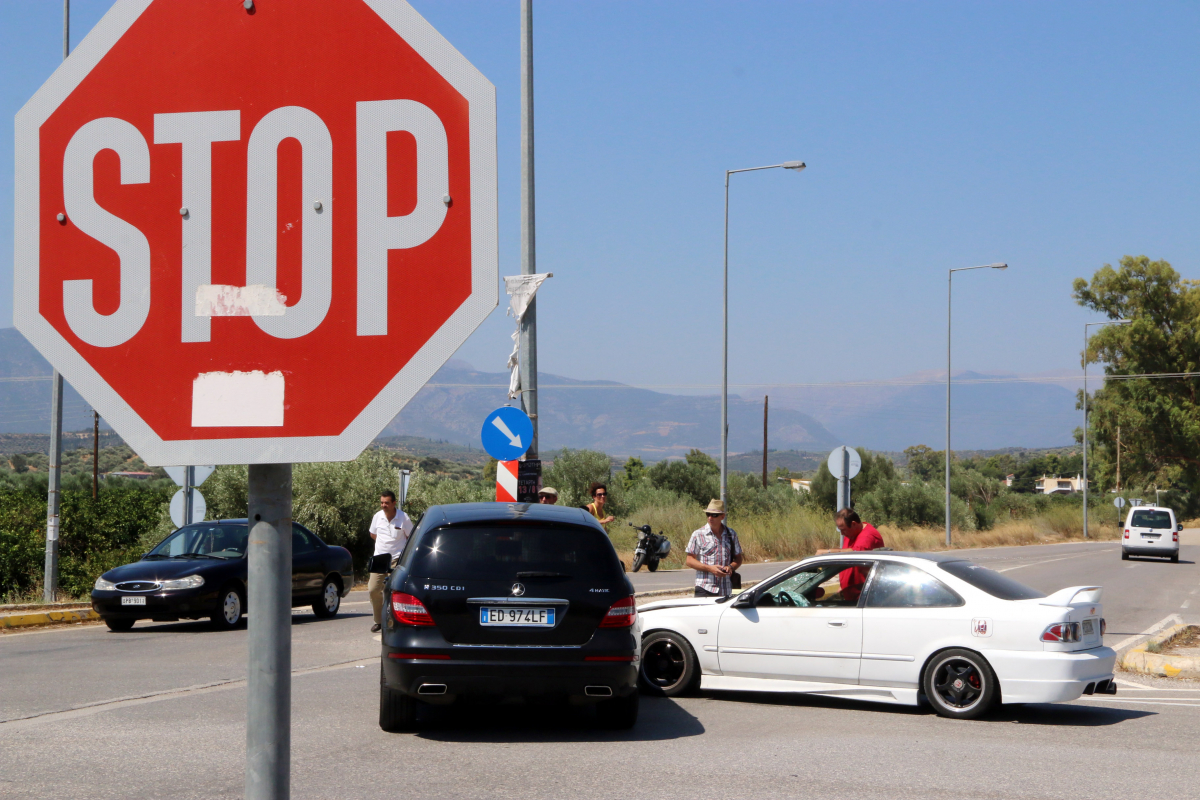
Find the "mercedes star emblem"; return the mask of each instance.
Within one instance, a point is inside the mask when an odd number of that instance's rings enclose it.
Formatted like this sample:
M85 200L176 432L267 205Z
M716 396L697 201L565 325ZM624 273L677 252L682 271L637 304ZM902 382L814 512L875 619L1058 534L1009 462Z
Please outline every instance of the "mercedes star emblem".
M515 596L523 596L525 593L525 587L520 583L514 583L512 587L512 594Z

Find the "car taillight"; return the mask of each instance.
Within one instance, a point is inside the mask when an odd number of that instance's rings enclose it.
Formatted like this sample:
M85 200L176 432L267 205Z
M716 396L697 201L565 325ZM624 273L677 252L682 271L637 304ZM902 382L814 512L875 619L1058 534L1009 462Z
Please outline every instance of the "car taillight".
M1178 532L1174 532L1173 535L1173 539L1174 543L1179 541L1179 537Z
M1128 539L1130 536L1130 531L1131 530L1127 529L1124 532L1124 537L1122 538Z
M398 624L408 626L431 626L435 624L431 616L421 601L410 594L398 592L392 592L392 609L394 618Z
M1101 618L1100 623L1100 628L1101 636L1104 636L1106 633L1106 620L1103 618Z
M1071 643L1080 641L1080 624L1073 622L1055 623L1046 628L1041 637L1042 642L1065 643Z
M620 628L632 626L636 620L637 613L634 598L630 597L618 601L612 605L600 623L599 628Z

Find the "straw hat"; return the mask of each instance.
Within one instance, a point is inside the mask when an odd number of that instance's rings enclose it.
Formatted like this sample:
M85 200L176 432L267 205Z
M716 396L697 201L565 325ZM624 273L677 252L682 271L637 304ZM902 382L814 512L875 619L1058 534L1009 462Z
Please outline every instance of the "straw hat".
M706 509L706 514L726 514L724 502L718 499L711 499Z

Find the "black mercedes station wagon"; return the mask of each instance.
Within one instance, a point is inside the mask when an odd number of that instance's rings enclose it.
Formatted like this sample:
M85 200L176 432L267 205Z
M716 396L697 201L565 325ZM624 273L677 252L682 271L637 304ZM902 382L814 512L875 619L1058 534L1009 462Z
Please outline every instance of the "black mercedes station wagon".
M113 632L129 631L139 619L163 621L209 617L217 629L233 629L239 624L246 606L248 525L246 518L197 523L178 529L138 561L118 567L99 576L91 594L92 606ZM311 605L318 618L336 616L341 600L353 585L352 556L345 548L327 545L308 529L293 522L292 545L293 567L293 606Z
M460 700L521 698L595 705L600 723L614 729L634 726L638 710L637 680L640 632L632 587L603 528L582 509L532 504L473 503L430 507L415 530L387 584L388 612L382 635L380 726L385 731L411 730L416 724L419 704L448 704Z

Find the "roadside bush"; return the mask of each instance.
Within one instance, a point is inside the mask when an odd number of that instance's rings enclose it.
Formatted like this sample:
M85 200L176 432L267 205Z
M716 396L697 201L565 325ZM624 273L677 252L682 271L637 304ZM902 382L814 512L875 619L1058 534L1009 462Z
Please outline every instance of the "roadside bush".
M881 482L872 492L859 496L854 505L861 517L875 525L890 524L900 527L945 525L945 499L943 490L935 485L919 482L903 483L894 479ZM966 531L976 530L976 518L962 499L951 496L951 518L953 527Z
M45 547L46 496L31 491L10 486L0 486L0 594L6 602L12 602L20 595L28 593L42 582Z
M605 483L609 493L606 506L612 514L619 515L623 510L623 481L613 480L611 459L605 453L589 450L572 450L564 448L555 458L551 466L543 471L543 485L553 487L559 491L558 505L578 507L587 505L591 500L588 489L591 482Z
M720 496L719 468L712 459L701 453L704 459L693 457L686 461L671 460L660 461L649 468L646 473L652 485L656 488L670 491L680 496L691 498L694 503L705 505L712 499Z

